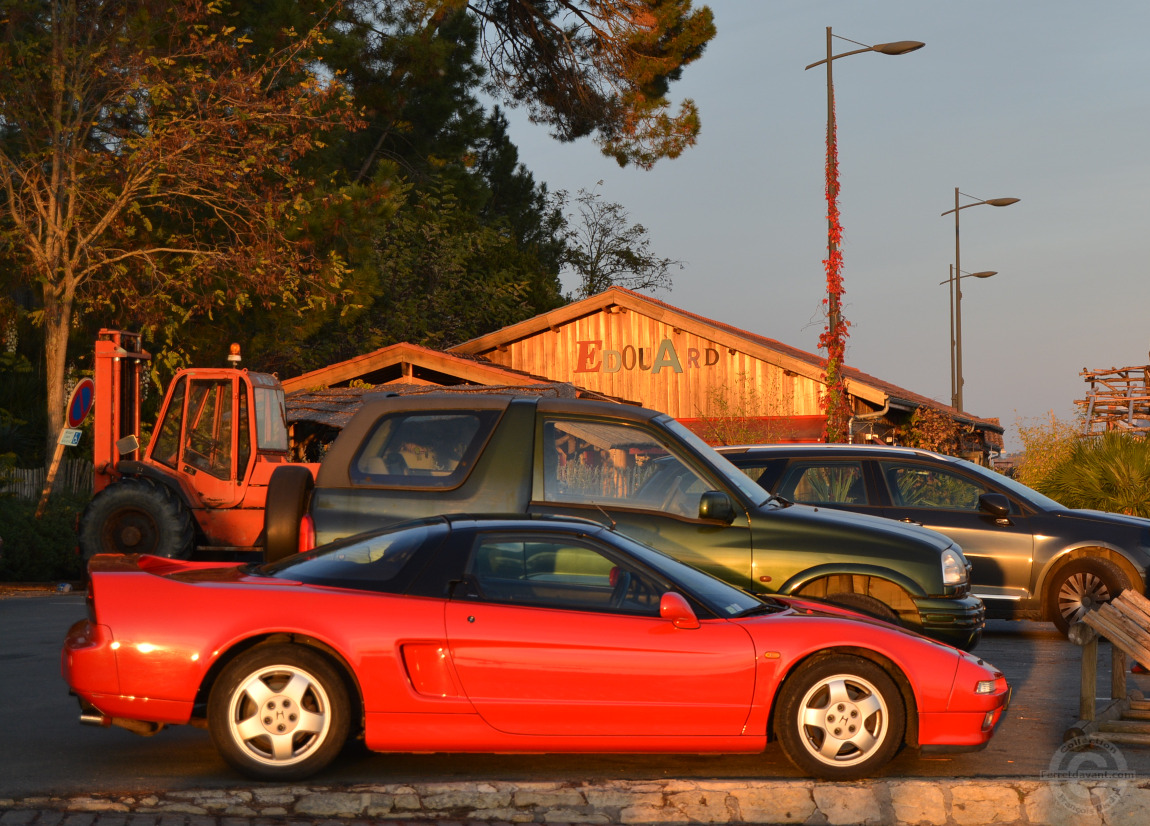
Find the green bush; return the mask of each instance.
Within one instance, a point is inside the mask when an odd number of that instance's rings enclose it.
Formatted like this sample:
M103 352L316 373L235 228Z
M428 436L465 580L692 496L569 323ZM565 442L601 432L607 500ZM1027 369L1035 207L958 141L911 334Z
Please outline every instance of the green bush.
M85 567L78 551L75 526L77 517L83 506L82 502L58 496L50 500L46 513L38 521L35 517L36 503L11 496L0 496L0 581L13 582L44 582L81 580L85 574Z
M1115 432L1110 432L1100 436L1080 438L1073 443L1066 454L1035 488L1068 507L1101 510L1150 518L1150 441L1142 437Z

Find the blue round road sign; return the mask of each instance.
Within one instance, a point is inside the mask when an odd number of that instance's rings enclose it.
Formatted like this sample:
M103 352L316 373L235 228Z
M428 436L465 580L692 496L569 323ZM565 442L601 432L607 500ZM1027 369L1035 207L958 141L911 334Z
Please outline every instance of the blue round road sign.
M88 416L94 404L95 392L95 385L92 378L83 378L78 382L71 395L67 407L67 427L72 428L78 428Z

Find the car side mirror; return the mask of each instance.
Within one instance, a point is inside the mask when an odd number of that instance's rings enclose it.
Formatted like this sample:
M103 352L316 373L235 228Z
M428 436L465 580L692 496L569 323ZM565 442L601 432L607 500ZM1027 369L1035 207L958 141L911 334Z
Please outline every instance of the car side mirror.
M726 524L731 524L735 518L735 508L729 496L722 491L710 490L702 493L699 505L699 518L724 522Z
M998 493L986 493L979 496L979 509L984 512L998 519L1007 518L1010 513L1010 504L1009 500L1005 495Z
M700 628L700 622L687 601L681 594L674 592L667 592L662 595L660 602L660 616L665 619L669 619L676 628L687 629L696 629Z

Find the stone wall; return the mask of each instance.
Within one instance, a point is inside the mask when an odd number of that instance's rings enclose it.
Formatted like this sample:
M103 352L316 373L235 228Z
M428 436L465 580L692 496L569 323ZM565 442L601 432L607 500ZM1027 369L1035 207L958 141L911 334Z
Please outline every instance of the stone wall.
M75 826L102 826L103 819L114 815L119 823L127 812L134 826L187 824L229 826L241 819L320 823L333 821L442 821L481 823L671 824L680 823L826 824L833 826L892 824L899 826L969 826L1027 824L1122 826L1146 823L1150 802L1150 779L1052 782L1014 778L969 780L891 778L836 784L809 780L763 781L700 781L520 782L387 784L340 787L286 786L135 794L97 793L77 796L0 799L0 826L44 826L64 820ZM86 825L78 822L79 813L89 813ZM69 814L42 819L48 811Z

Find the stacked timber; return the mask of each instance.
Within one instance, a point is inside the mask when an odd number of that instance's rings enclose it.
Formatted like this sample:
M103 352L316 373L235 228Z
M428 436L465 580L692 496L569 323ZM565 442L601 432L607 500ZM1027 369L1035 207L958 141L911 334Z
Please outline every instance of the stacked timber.
M1090 736L1117 743L1150 745L1150 705L1139 691L1126 691L1126 671L1128 658L1150 665L1150 600L1133 590L1128 589L1110 602L1098 605L1084 615L1081 622L1071 627L1069 639L1083 647L1081 679L1080 721L1065 732L1064 740ZM1100 709L1096 709L1096 682L1098 667L1098 642L1101 636L1112 644L1110 700Z

